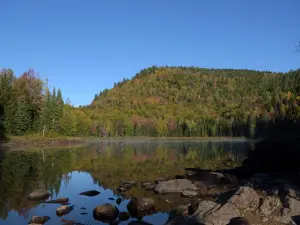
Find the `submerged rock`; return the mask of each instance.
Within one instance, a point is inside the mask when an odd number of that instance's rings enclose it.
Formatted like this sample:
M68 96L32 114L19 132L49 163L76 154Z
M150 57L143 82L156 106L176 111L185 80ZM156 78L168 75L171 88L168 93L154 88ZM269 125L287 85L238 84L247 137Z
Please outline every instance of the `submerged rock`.
M51 195L50 194L48 191L44 190L36 190L32 192L29 195L29 199L32 200L46 199L47 198Z
M110 204L107 203L96 207L93 212L93 216L95 220L98 220L102 222L111 222L118 218L119 211L116 207Z
M64 206L66 205L62 206L56 209L56 215L60 217L65 215L72 211L74 207L75 206Z
M141 217L152 214L155 210L154 200L150 198L137 198L133 197L129 203L128 202L127 208L129 212L132 217Z
M101 193L95 190L90 190L88 191L82 192L78 195L82 195L91 197L96 196L100 194Z
M177 179L173 180L163 181L157 184L154 190L155 190L155 192L160 194L167 193L171 193L182 192L186 190L192 190L196 191L197 189L197 187L188 180L186 179Z
M33 216L30 221L29 224L43 224L47 222L47 221L51 219L49 216Z
M119 205L122 201L121 197L120 199L119 197L116 201L117 204Z
M65 204L69 202L69 198L58 198L58 199L46 201L45 203L52 203Z

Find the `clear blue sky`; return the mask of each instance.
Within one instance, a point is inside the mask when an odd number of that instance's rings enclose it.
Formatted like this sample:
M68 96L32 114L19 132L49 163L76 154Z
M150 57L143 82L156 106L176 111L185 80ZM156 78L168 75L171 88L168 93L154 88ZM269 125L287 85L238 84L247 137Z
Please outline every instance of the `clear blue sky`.
M295 46L300 40L300 0L162 0L88 0L84 1L68 0L0 0L0 68L12 68L18 76L30 67L39 72L41 78L48 78L50 85L60 87L65 98L69 97L74 105L88 104L92 101L94 94L105 88L111 88L113 84L124 77L129 78L142 69L152 65L190 65L213 68L245 68L261 70L286 71L300 67L300 53L295 53Z

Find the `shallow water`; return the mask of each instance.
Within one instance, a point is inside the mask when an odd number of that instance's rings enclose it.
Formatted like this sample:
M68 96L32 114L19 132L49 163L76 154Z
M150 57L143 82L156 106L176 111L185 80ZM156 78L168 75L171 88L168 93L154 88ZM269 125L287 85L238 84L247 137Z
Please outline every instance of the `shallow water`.
M117 206L120 212L127 211L127 205L131 197L152 197L156 203L156 213L142 218L142 220L155 225L163 224L168 218L168 213L174 205L186 203L189 199L184 199L179 196L160 196L141 188L140 182L148 180L152 181L159 177L173 177L177 174L183 174L186 167L196 167L218 169L238 166L246 156L251 147L251 142L234 142L224 141L220 142L200 141L161 141L115 142L95 142L83 147L58 149L33 149L24 151L0 150L0 225L15 225L28 224L32 216L50 216L51 218L45 225L63 224L62 219L72 220L84 224L104 224L93 219L93 210L96 206L106 203L110 203ZM57 217L55 211L59 204L48 204L41 202L33 202L28 200L28 195L32 190L46 188L51 194L50 199L55 199L59 197L69 197L71 205L75 205L74 210L62 217ZM125 196L118 195L117 188L123 181L134 180L138 182L137 186L132 188ZM93 197L82 196L78 194L88 190L96 190L101 193ZM109 198L117 199L120 196L123 200L119 206L115 200L109 200ZM138 219L133 218L120 224L125 224ZM165 199L172 200L173 204L166 203ZM81 215L82 212L87 212L87 215ZM81 210L83 206L87 210Z

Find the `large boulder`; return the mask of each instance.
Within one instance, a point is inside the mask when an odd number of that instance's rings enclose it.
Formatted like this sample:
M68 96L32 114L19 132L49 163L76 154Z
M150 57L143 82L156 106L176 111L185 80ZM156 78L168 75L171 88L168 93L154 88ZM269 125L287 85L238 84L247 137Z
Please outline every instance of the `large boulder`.
M154 213L155 209L155 203L153 199L149 198L137 198L133 197L129 203L128 202L127 208L131 216L136 218L138 217L142 217Z
M29 194L29 198L30 200L34 200L47 199L50 195L50 193L48 191L44 190L36 190L34 191Z
M186 190L191 190L196 191L197 189L196 185L192 184L189 180L185 179L173 179L175 180L163 181L157 184L154 190L155 192L160 194L167 193L173 193L182 192Z
M240 187L236 193L228 200L228 202L234 205L234 206L242 211L249 210L255 210L258 208L259 204L259 197L255 190L249 187Z
M238 217L243 214L247 210L256 210L259 205L259 198L257 194L254 190L249 187L240 187L231 198L230 198L222 204L218 204L213 202L207 201L199 202L198 209L194 213L191 220L202 221L206 225L227 225L232 218Z
M108 223L113 221L118 217L119 211L116 207L112 205L107 203L96 207L93 212L93 216L95 220L98 220L105 223Z
M267 196L264 200L260 207L259 206L259 211L261 215L264 219L266 221L270 215L279 210L281 205L280 200L276 197L271 196Z

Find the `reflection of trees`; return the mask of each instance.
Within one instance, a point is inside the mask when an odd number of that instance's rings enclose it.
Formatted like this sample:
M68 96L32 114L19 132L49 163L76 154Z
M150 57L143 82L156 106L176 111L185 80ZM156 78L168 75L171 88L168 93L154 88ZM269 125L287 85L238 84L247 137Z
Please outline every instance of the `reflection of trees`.
M58 196L62 181L67 187L72 176L69 173L76 170L88 172L92 175L94 182L102 185L107 188L116 189L121 181L131 180L142 181L149 180L153 180L159 176L172 176L182 173L184 168L193 166L209 168L213 169L217 167L221 167L226 160L230 159L237 165L240 161L243 154L236 155L233 148L231 152L223 149L229 147L222 143L201 143L187 144L181 143L173 144L146 144L142 143L138 144L128 143L98 143L91 144L86 148L54 149L41 151L21 152L5 152L0 173L0 217L5 218L9 210L17 210L20 215L26 215L29 209L38 203L28 202L27 199L28 193L34 189L41 188L49 189L52 196ZM138 189L132 189L133 194L139 196L146 196L150 194ZM245 148L241 144L238 149Z

